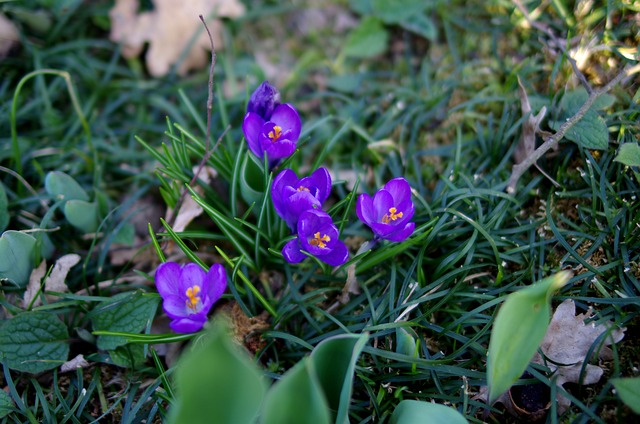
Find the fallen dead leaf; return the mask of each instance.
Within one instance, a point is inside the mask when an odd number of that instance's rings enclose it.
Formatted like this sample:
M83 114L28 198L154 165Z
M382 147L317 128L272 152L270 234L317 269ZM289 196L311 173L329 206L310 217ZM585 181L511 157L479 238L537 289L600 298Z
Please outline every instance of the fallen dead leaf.
M22 305L23 309L27 309L32 302L33 301L32 307L38 306L42 303L39 298L33 298L40 292L41 288L41 282L46 274L47 270L46 260L42 260L39 266L32 271L24 294L23 299Z
M60 372L66 372L74 370L78 368L84 368L90 365L85 359L82 354L77 355L77 356L61 365Z
M536 144L536 135L539 130L539 126L546 113L546 107L542 108L537 115L533 115L528 96L520 78L517 78L519 88L518 93L521 104L521 109L523 116L528 116L524 121L522 125L522 134L519 142L514 151L514 158L516 163L520 163L534 152Z
M117 0L115 5L109 12L111 23L110 39L123 45L122 55L128 58L137 57L142 51L146 42L150 44L145 57L149 73L155 77L166 75L173 64L177 63L186 52L186 55L179 65L177 71L179 75L185 75L189 70L202 68L209 62L210 56L207 52L210 48L210 41L198 17L202 15L207 20L216 50L220 50L223 45L220 19L208 19L212 16L235 18L244 14L244 6L239 0L191 0L183 2L172 0L152 0L154 10L137 14L139 7L139 0ZM193 43L192 38L197 31L201 31Z
M177 215L172 229L177 232L184 231L190 222L197 217L202 214L203 210L202 208L191 196L187 195L184 200ZM205 184L209 184L210 181L217 176L217 172L212 168L205 165L199 175L199 179ZM201 186L196 186L194 190L197 194L202 194L204 191ZM167 216L172 216L172 210L167 210ZM193 168L193 173L197 172L198 167L197 166Z
M7 56L11 49L19 43L19 34L17 29L13 22L7 18L4 14L0 14L0 59L1 59Z
M607 346L619 342L624 336L625 328L613 328L613 323L607 322L596 326L594 322L585 324L585 320L591 315L591 310L579 315L575 315L575 304L571 299L567 299L557 307L555 311L539 350L533 357L532 362L546 366L555 374L555 383L559 387L566 383L573 383L585 385L597 383L605 372L600 366L587 363L591 359L587 356L592 347L602 334L609 331L607 338L592 351L593 356L602 359L613 359L613 351ZM543 419L552 404L545 401L537 393L547 386L541 383L528 384L530 385L513 386L495 401L502 404L511 414L527 422L531 422ZM571 401L557 391L558 415L563 414L571 405ZM474 399L487 400L488 390L487 386L482 386ZM531 408L533 398L535 398L535 408ZM530 374L522 377L531 378Z
M68 254L59 258L56 262L52 271L45 281L45 290L48 291L59 292L63 293L68 291L68 287L65 281L70 269L81 261L81 257L76 254Z
M540 348L545 357L536 352L532 362L545 365L557 375L555 382L559 387L568 382L585 385L598 383L604 372L600 366L587 363L591 358L586 356L596 341L604 332L611 331L600 346L596 346L593 352L594 356L601 359L610 359L614 356L608 345L619 342L624 336L625 328L614 328L610 322L598 325L593 322L587 324L583 322L592 314L590 310L583 314L575 315L575 304L571 299L567 299L557 307ZM558 393L557 398L559 407L557 412L562 413L571 405L570 400ZM584 373L580 373L584 367Z

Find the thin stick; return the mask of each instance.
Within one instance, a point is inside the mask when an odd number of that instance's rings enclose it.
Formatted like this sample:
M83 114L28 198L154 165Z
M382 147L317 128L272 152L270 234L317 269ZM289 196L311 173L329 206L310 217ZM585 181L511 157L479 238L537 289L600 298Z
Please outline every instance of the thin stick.
M207 123L205 143L205 151L202 159L198 167L188 185L193 186L197 180L199 175L210 157L216 150L225 134L230 130L229 125L215 143L214 148L210 150L211 138L211 120L213 104L213 82L216 59L215 47L211 33L202 15L199 15L199 18L202 22L209 38L211 49L211 62L209 72L207 107ZM180 197L171 215L167 220L170 226L173 226L188 190L183 189Z
M519 179L529 167L536 163L538 159L544 155L547 151L556 146L566 133L570 129L579 121L580 121L593 105L597 98L609 91L626 77L634 73L639 71L638 66L626 66L622 71L605 86L592 92L577 113L564 122L557 132L545 139L544 143L521 162L513 166L512 172L506 189L508 193L515 193L516 186Z

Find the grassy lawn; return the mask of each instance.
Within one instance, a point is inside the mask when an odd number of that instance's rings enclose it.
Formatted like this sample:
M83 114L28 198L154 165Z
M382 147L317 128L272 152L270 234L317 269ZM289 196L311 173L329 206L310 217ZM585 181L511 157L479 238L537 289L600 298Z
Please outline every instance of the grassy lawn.
M439 422L402 417L398 405L409 399L439 404L470 422L632 422L640 398L637 384L626 390L617 378L639 377L640 357L640 78L640 7L632 1L382 1L370 0L218 2L229 9L222 20L205 19L215 43L215 65L210 76L209 39L196 11L185 12L188 28L169 34L183 15L171 9L152 25L132 20L117 23L110 1L0 1L0 12L15 25L14 43L0 59L0 357L0 423L181 422L177 410L195 412L194 422L232 422L233 413L254 405L243 381L270 386L260 418L238 422L324 422L383 423ZM197 264L194 268L226 274L226 290L213 305L202 330L178 331L156 272L161 263ZM303 123L294 153L278 159L253 154L243 123L255 89L266 79L279 90L281 102L293 105ZM513 371L521 380L490 406L487 397L487 354L499 309L511 295L556 274L567 277L528 312L505 313L506 346L532 345L531 354L496 353L497 369ZM288 168L300 178L326 168L332 190L313 208L337 230L304 233L301 222L315 222L306 211L288 226L273 202L281 171ZM360 213L362 194L373 196L387 183L401 176L411 188L411 236L385 239ZM556 328L556 358L544 345L529 362L555 309L569 298L580 317L573 332L564 320ZM346 247L349 256L336 266L313 249ZM223 379L220 369L239 370L258 366L259 376ZM395 206L376 219L387 225L404 221ZM207 301L189 286L187 307L196 311ZM138 12L161 16L153 1L141 1ZM128 30L143 38L136 47L120 43ZM325 380L340 379L334 404ZM202 50L191 68L190 47ZM286 249L293 245L300 260L291 261ZM589 339L582 327L601 329ZM234 343L220 326L231 327Z

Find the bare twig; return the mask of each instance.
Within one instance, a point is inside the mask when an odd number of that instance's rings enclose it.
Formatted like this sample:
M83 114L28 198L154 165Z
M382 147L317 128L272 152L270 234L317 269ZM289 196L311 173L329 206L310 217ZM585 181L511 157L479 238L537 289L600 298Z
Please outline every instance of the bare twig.
M225 134L227 133L230 127L226 128L216 142L213 148L210 151L211 137L211 121L213 102L213 82L216 59L215 47L211 33L202 15L199 15L199 18L202 22L209 38L211 49L211 62L209 72L207 107L207 123L205 143L205 151L202 159L197 169L188 185L193 186L197 180L199 175L210 157L216 150ZM183 189L180 197L171 215L166 220L172 227L189 190Z
M580 121L593 105L597 98L609 91L626 77L638 71L638 66L626 66L621 72L602 88L592 91L588 98L579 110L562 124L558 131L550 136L544 139L544 143L540 146L520 163L513 166L512 172L507 187L507 193L515 193L517 182L527 169L536 163L538 159L544 155L547 151L556 146L566 133L570 129L579 121Z

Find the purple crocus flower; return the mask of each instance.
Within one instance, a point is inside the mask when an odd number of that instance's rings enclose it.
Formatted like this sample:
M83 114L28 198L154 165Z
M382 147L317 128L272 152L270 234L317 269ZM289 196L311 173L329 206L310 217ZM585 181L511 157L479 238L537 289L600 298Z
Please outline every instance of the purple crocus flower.
M413 233L416 224L410 221L414 214L414 207L411 197L411 187L404 178L400 177L391 180L380 190L374 195L373 200L368 194L362 194L357 198L356 209L357 217L373 230L375 237L396 242L403 241Z
M256 113L266 121L270 118L274 110L280 103L280 95L277 89L267 81L265 81L252 93L247 106L247 112Z
M287 103L280 104L278 90L265 81L253 93L248 104L247 113L244 118L242 128L250 150L261 159L264 157L265 151L271 167L281 159L289 156L295 151L301 128L301 121L298 113L292 105Z
M339 233L337 228L333 223L331 217L324 211L314 209L310 209L303 212L300 216L297 226L297 238L290 241L282 248L282 253L287 262L292 263L299 263L307 257L302 251L309 253L316 257L320 260L332 266L338 266L343 264L349 259L349 255L346 245L339 240Z
M198 264L190 263L182 266L174 262L167 262L160 265L156 271L155 278L156 287L163 300L163 308L166 314L172 319L170 326L177 333L189 333L199 331L207 320L207 315L214 303L221 297L227 286L227 277L223 266L215 263L206 274Z
M329 195L331 190L331 178L327 169L322 167L314 171L310 176L299 179L293 170L287 169L280 172L276 177L273 182L271 193L273 204L278 215L285 221L292 231L296 231L299 218L302 213L309 209L321 209L322 205Z

